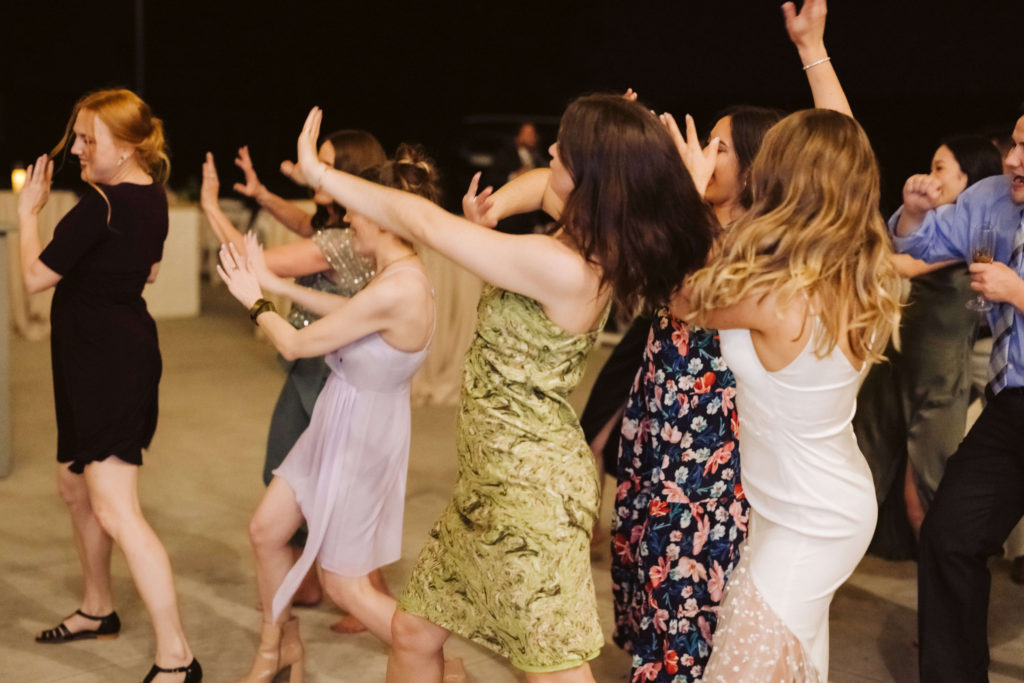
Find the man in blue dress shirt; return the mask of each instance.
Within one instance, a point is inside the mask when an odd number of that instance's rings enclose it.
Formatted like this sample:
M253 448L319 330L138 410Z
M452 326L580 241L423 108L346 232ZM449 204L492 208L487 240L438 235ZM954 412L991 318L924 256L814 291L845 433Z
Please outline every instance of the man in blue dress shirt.
M969 262L973 288L995 305L986 314L993 333L993 348L989 366L988 404L946 466L945 473L922 527L920 542L918 607L920 680L963 683L988 680L987 615L990 585L986 559L1001 552L1003 542L1024 513L1024 269L1024 115L1017 122L1012 136L1014 144L1005 161L1010 174L983 179L962 193L955 204L937 206L938 183L927 174L909 177L903 190L904 205L889 221L898 249L928 262L957 259ZM997 231L993 262L972 264L972 236L986 224Z

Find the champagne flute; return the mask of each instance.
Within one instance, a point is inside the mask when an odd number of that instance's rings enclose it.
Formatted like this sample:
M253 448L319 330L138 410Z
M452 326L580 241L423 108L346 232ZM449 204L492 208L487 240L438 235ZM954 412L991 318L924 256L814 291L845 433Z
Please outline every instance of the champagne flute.
M989 225L981 225L973 231L971 237L971 244L972 262L977 263L993 263L996 238L995 228ZM980 312L989 311L992 307L992 303L979 294L965 304L969 310Z

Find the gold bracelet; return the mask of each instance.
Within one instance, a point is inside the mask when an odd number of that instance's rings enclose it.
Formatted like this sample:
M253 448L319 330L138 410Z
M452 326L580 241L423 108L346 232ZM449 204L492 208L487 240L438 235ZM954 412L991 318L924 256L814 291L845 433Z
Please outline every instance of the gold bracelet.
M250 318L258 327L258 319L259 315L265 312L276 312L276 308L272 302L264 298L259 298L249 309Z

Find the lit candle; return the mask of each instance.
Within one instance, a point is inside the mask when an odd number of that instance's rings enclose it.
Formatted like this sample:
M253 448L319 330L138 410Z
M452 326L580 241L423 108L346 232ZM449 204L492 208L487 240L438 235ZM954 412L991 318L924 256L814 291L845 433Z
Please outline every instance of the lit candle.
M26 169L19 167L15 167L11 173L11 185L14 192L19 193L25 183L26 177Z

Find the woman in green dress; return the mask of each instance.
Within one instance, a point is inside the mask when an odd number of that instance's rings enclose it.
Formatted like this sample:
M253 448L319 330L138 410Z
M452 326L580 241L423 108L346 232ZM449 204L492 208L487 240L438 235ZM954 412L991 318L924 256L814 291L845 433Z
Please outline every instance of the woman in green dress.
M315 147L322 113L312 109L299 140L299 166L307 182L405 239L432 247L487 282L480 300L475 338L467 354L457 428L458 476L452 499L433 529L401 597L392 625L393 642L388 681L442 681L444 642L452 630L503 655L531 681L593 681L587 662L596 656L603 644L589 562L589 540L598 505L598 483L592 457L567 397L582 376L587 355L605 319L613 295L630 310L641 300L653 305L667 301L688 272L702 264L712 240L714 221L681 163L673 141L648 108L618 96L594 95L576 99L564 113L549 172L521 175L512 191L474 196L487 214L504 216L543 208L559 220L552 235L513 235L500 233L449 213L413 195L375 185L328 167L317 159Z

